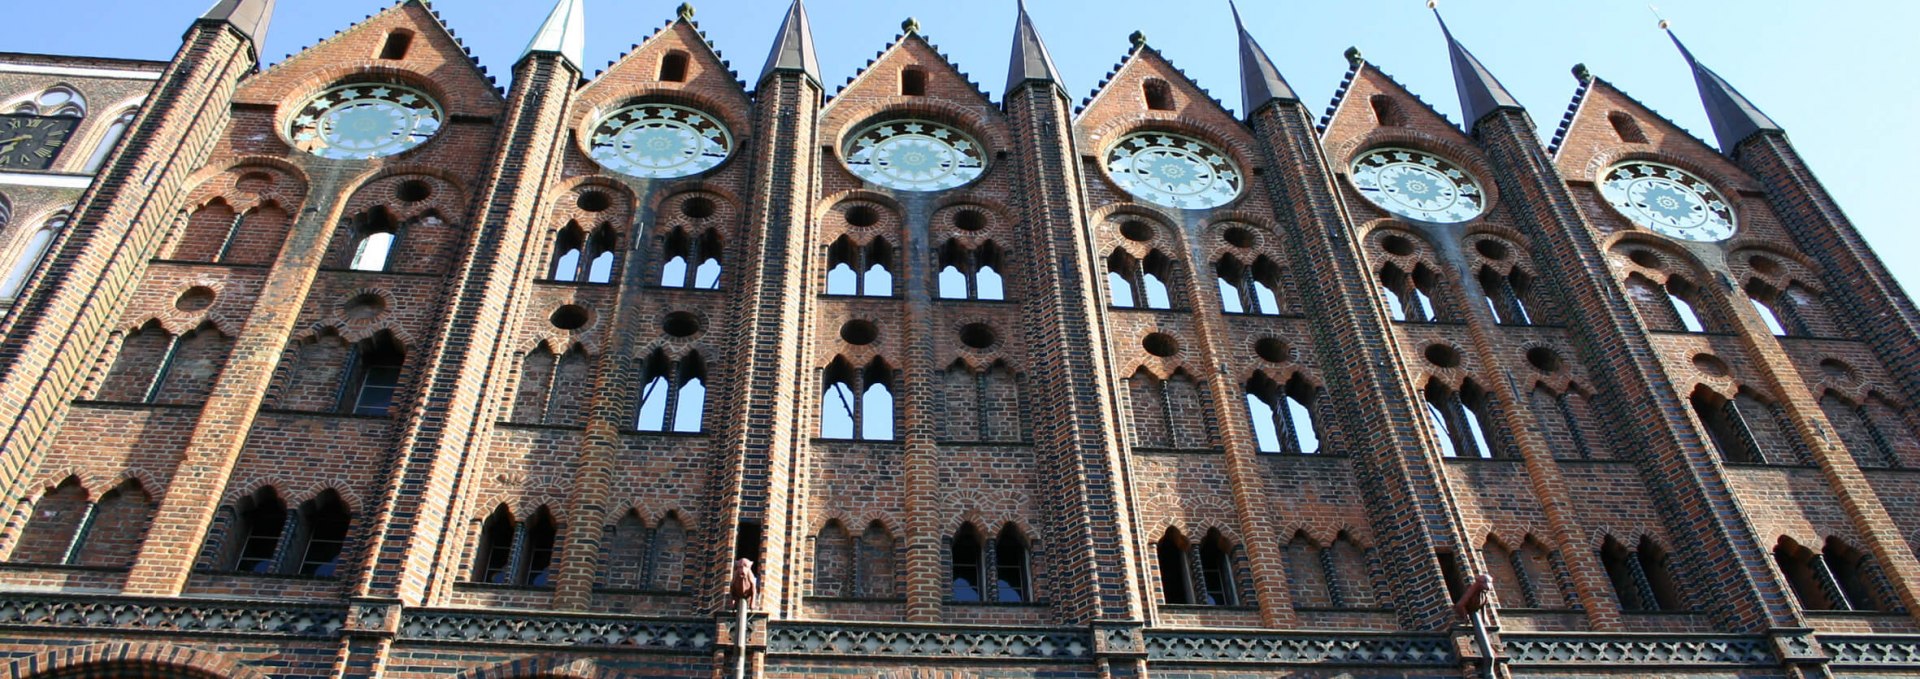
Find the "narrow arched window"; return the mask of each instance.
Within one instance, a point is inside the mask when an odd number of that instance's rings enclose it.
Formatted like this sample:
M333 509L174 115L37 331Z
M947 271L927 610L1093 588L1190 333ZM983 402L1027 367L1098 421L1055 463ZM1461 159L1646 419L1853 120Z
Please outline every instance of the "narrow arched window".
M1696 333L1707 332L1707 325L1691 300L1698 289L1684 279L1676 277L1669 280L1665 287L1669 301L1683 331Z
M1620 141L1628 143L1646 143L1648 140L1637 121L1624 112L1615 111L1608 114L1608 120Z
M1765 458L1751 428L1735 402L1700 386L1690 395L1689 402L1696 416L1707 434L1708 440L1724 461L1736 463L1759 464L1765 463Z
M1470 382L1465 383L1461 391L1457 392L1437 382L1432 382L1424 392L1429 420L1433 424L1443 457L1493 458L1497 455L1488 435L1493 423L1487 395Z
M551 585L551 569L556 549L557 528L550 512L543 506L537 510L532 521L525 528L525 547L519 570L518 584L536 587Z
M97 172L125 136L135 116L136 111L130 109L122 112L113 119L92 152L84 167L83 172L90 174Z
M1157 79L1148 79L1143 84L1143 96L1149 110L1170 111L1175 109L1174 98L1169 85L1165 81Z
M1488 307L1496 323L1514 325L1530 325L1535 322L1526 300L1530 281L1524 272L1516 270L1504 276L1490 267L1482 269L1478 279Z
M1398 104L1386 95L1377 94L1370 97L1369 102L1378 126L1400 126L1406 124L1401 113Z
M877 239L867 246L865 260L866 268L862 275L861 295L869 297L890 297L893 293L893 278L889 268L892 260L892 247L885 239Z
M1172 264L1170 259L1156 250L1149 253L1141 269L1141 288L1146 307L1153 309L1171 309L1171 301L1169 283L1172 279Z
M666 82L684 82L687 78L689 59L689 54L674 49L663 56L660 66L658 80Z
M648 554L647 573L647 588L657 591L679 592L685 589L684 577L688 537L686 529L676 513L670 511L661 521L655 531L654 538Z
M846 296L891 297L893 293L893 278L890 270L893 254L891 245L884 239L877 239L864 246L856 245L850 238L842 237L829 248L826 294Z
M351 520L350 514L337 494L328 489L314 499L302 504L298 511L298 532L293 536L288 553L290 567L284 570L301 575L319 577L333 577L338 571Z
M68 218L64 213L46 220L15 252L13 260L5 278L0 280L0 302L10 301L18 297L32 273L45 260L56 234L66 226Z
M952 299L1003 300L1004 296L1003 280L997 268L1000 262L999 249L990 241L976 248L969 248L956 241L950 241L939 251L936 287L940 299Z
M1169 605L1186 605L1195 602L1195 593L1193 586L1189 561L1189 544L1176 528L1170 528L1155 546L1156 561L1160 574L1162 601Z
M397 392L405 357L404 348L389 334L383 331L373 337L355 344L349 356L338 411L358 415L382 416L387 414Z
M704 362L696 352L677 360L669 359L663 351L656 351L646 362L635 427L639 431L695 433L703 431L704 408L706 393Z
M400 60L407 57L414 34L411 30L397 29L388 33L383 43L378 58L382 60Z
M984 545L977 528L969 523L963 525L953 538L951 545L951 599L957 602L984 602L983 590L984 582L983 575L985 559Z
M516 524L510 510L504 505L499 505L483 523L476 548L473 575L473 581L494 584L507 584L511 583L513 544Z
M386 271L398 240L398 226L384 209L376 209L356 220L353 229L354 241L348 268L360 271Z
M250 496L241 500L236 507L235 520L230 533L229 570L246 573L266 574L275 572L282 540L287 528L288 514L284 503L272 487L263 487Z
M1263 375L1256 375L1247 386L1247 400L1257 447L1260 452L1271 453L1309 454L1318 452L1321 443L1312 407L1318 390L1297 376L1283 387L1274 383Z
M1001 603L1018 603L1030 601L1030 567L1027 542L1017 527L1010 524L1002 528L995 546L996 582L995 590L996 600Z
M854 545L852 537L838 520L830 520L815 538L814 545L813 578L810 595L820 597L845 597L850 595L852 575L856 570L854 563Z
M553 280L561 282L574 282L579 280L579 274L584 255L585 234L578 225L570 223L557 233L554 244L554 261L551 275Z
M892 440L894 436L894 416L893 397L888 384L888 377L886 369L876 364L869 366L863 380L866 385L861 404L861 423L860 438L871 440Z
M26 525L9 560L18 563L71 564L72 546L85 539L83 533L92 513L93 503L89 501L88 493L76 477L70 476L44 494L34 503Z
M1117 308L1135 308L1140 305L1134 289L1134 281L1138 276L1137 261L1124 251L1115 251L1108 259L1108 272L1107 276L1111 305Z
M1848 610L1862 611L1875 610L1890 612L1885 599L1878 594L1881 577L1877 566L1870 557L1835 537L1828 537L1820 556L1833 578Z
M901 70L901 86L900 91L903 96L925 96L927 89L927 72L921 68L909 67Z
M1803 609L1823 611L1834 610L1850 610L1846 600L1831 572L1827 568L1823 558L1790 538L1782 537L1772 551L1777 567L1789 585Z
M1603 544L1600 556L1623 610L1630 612L1680 611L1684 608L1678 588L1669 571L1667 552L1649 538L1643 537L1635 550L1630 550L1609 535Z
M1379 283L1393 321L1434 322L1443 320L1435 304L1433 296L1437 290L1438 278L1424 266L1418 266L1412 274L1405 273L1399 267L1390 264L1381 270Z
M822 396L820 438L834 439L890 440L894 437L894 411L891 387L891 370L877 360L862 370L855 370L842 359L837 359L823 372L824 392Z
M1745 287L1745 291L1752 305L1770 332L1776 336L1803 336L1812 334L1809 330L1794 295L1783 293L1762 282L1756 280L1748 283Z
M1197 550L1201 576L1198 589L1205 596L1200 603L1213 606L1237 606L1237 594L1232 563L1233 545L1217 529L1210 531Z

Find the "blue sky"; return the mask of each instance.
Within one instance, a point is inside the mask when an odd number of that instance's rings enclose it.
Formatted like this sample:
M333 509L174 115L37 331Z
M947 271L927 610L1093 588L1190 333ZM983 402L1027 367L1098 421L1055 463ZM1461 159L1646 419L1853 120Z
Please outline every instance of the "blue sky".
M1908 290L1920 290L1920 232L1900 204L1913 196L1920 137L1901 130L1920 105L1914 67L1920 66L1920 45L1908 33L1920 20L1920 3L1885 0L1665 0L1659 7L1697 54L1783 125L1824 182ZM1689 74L1643 3L1632 0L1497 2L1490 0L1445 0L1442 6L1455 32L1520 99L1547 135L1557 126L1574 89L1571 66L1584 62L1598 74L1700 136L1712 137ZM1440 33L1420 0L1245 0L1240 8L1252 31L1317 113L1346 69L1342 51L1350 45L1457 121L1458 107ZM1135 29L1230 108L1240 108L1233 28L1225 0L1030 0L1030 10L1075 98L1085 96L1124 54ZM1004 80L1015 0L811 0L808 5L827 86L834 90L895 36L905 17L917 17L925 35L996 98ZM36 28L0 33L0 50L154 59L170 58L187 23L210 4L209 0L7 0L9 25ZM521 50L551 6L550 0L440 0L434 6L503 84ZM697 20L745 80L755 79L787 0L707 0L696 3ZM597 70L673 17L677 0L588 0L588 70ZM383 0L281 0L263 54L274 62L388 5ZM79 20L85 31L60 30Z

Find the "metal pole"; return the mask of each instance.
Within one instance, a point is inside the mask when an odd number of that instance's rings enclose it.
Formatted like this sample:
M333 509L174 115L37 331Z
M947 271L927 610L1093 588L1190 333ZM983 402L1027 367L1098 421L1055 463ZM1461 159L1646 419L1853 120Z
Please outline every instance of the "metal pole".
M1496 660L1490 636L1484 626L1481 613L1476 612L1471 615L1472 627L1481 652L1485 660L1483 666L1486 679L1499 679L1496 667Z
M734 675L735 679L745 679L746 666L748 649L748 611L749 605L747 599L743 598L738 600L739 605L736 632L737 657Z

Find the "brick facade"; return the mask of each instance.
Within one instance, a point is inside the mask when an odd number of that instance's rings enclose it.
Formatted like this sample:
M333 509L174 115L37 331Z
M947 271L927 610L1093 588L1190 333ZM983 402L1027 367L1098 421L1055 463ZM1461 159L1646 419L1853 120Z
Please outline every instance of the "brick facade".
M732 72L685 12L590 78L561 39L539 40L498 90L424 2L405 0L269 68L254 63L257 0L231 0L194 25L169 63L0 55L0 106L66 82L93 102L77 135L98 147L123 110L136 111L89 183L89 155L71 151L47 172L0 174L0 251L11 268L46 213L75 206L0 319L0 673L17 677L723 677L744 642L752 676L1006 677L1451 676L1506 676L1920 676L1920 348L1915 309L1779 131L1765 129L1716 151L1584 69L1568 115L1548 147L1517 104L1452 124L1356 51L1334 104L1318 120L1272 72L1237 119L1141 37L1092 96L1075 109L1022 10L1010 89L998 103L978 90L914 24L836 92L823 88L798 2L757 82ZM346 82L405 87L437 102L438 127L415 148L373 159L324 158L288 136L313 94ZM594 160L605 114L636 104L671 104L711 116L730 152L703 172L667 178L628 177ZM1607 168L1640 159L1702 176L1728 200L1740 228L1723 242L1677 241L1635 226L1601 195ZM1210 209L1166 208L1136 196L1107 169L1109 149L1140 130L1186 135L1240 169L1237 195ZM1377 207L1351 176L1356 157L1386 146L1436 155L1479 181L1484 211L1460 223L1418 222ZM955 128L976 146L980 176L941 192L891 189L854 171L857 135L902 118ZM743 639L727 589L736 557L755 561L760 589ZM1452 605L1483 574L1492 588L1480 635ZM1242 58L1266 58L1243 29Z

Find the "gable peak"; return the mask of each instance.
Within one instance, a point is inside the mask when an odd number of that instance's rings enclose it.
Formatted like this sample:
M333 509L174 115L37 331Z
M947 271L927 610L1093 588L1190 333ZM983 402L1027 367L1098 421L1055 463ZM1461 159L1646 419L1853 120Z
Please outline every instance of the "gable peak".
M818 58L815 50L810 24L802 0L793 0L778 30L767 61L760 77L762 83L777 72L795 72L803 74L817 85L820 83Z
M1765 132L1784 132L1782 128L1723 78L1696 59L1671 29L1664 19L1660 26L1680 52L1692 70L1701 99L1723 153L1731 154L1740 143L1753 136Z
M1437 8L1437 2L1428 2L1440 26L1448 46L1449 56L1462 111L1463 123L1469 132L1479 120L1499 110L1525 110L1520 104L1486 67L1455 38Z

